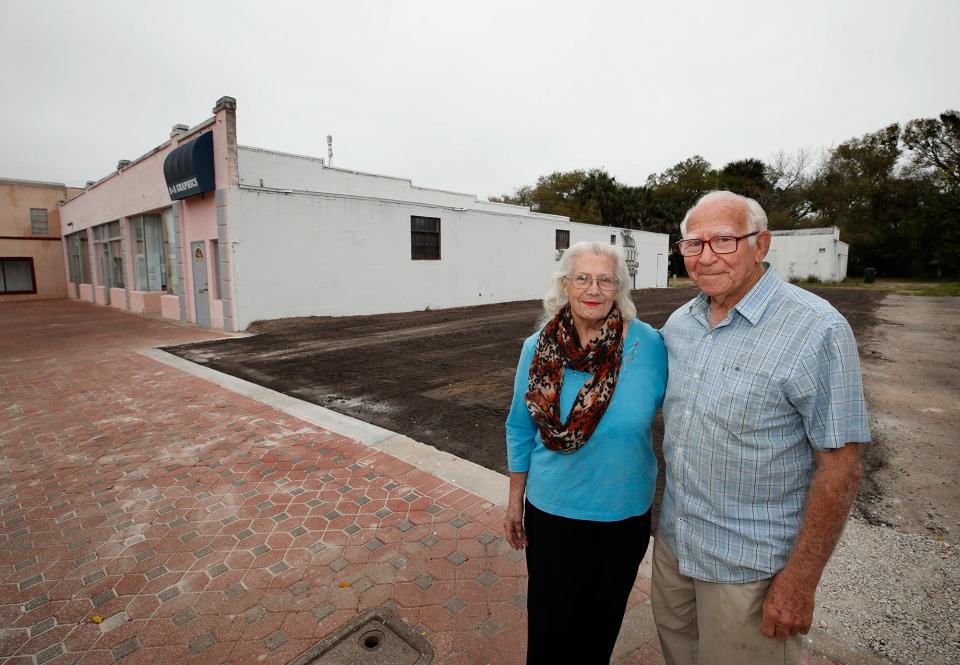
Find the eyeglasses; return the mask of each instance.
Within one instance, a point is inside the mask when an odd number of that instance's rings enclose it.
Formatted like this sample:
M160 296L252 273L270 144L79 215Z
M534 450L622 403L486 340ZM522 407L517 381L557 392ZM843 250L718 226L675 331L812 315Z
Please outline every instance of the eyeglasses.
M754 232L739 236L717 236L705 241L700 239L687 239L676 242L675 245L682 256L697 256L701 254L705 244L710 246L711 250L716 254L728 254L733 253L737 250L739 240L751 237L761 233L761 231L754 231Z
M565 276L564 279L572 282L573 286L578 289L588 289L595 280L600 290L605 291L615 291L619 289L621 283L620 279L611 275L600 275L596 277L585 273L580 273L570 276Z

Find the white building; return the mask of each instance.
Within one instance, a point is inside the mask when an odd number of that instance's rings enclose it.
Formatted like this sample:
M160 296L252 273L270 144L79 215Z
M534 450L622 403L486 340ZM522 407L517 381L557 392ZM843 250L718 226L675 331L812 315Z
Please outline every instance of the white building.
M805 280L812 277L821 282L841 282L846 278L849 249L848 244L839 240L839 228L835 227L771 231L772 241L766 259L777 271L780 276L787 280L794 279Z
M133 162L121 161L117 170L61 206L71 296L136 312L157 312L166 317L227 330L242 330L255 320L297 316L375 314L542 298L561 249L586 239L622 246L635 272L633 288L667 286L668 235L571 222L567 217L534 213L524 207L489 202L467 194L417 187L408 180L330 167L323 160L236 145L236 100L222 97L214 109L214 116L192 128L176 125L169 140ZM95 268L86 274L72 267L81 264L80 254Z

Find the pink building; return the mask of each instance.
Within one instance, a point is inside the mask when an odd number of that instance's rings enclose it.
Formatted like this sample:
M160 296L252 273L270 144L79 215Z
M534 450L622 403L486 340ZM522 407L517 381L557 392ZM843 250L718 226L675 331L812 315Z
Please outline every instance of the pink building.
M139 313L156 313L164 317L227 330L236 330L232 297L230 256L220 250L227 247L224 192L237 183L235 99L225 96L216 103L212 117L193 127L175 125L168 141L133 161L121 160L115 172L88 186L61 206L69 295L83 300Z

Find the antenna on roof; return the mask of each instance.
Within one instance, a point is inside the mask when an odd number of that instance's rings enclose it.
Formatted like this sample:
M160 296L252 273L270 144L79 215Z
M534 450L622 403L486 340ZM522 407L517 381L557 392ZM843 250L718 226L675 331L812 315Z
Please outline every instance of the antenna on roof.
M332 160L333 154L332 143L333 139L332 135L327 135L328 160L327 164L332 166Z

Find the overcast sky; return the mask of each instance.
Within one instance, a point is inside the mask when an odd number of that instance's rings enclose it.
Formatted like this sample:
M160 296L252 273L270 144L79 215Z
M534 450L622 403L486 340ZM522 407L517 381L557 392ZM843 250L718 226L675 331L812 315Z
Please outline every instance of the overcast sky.
M196 124L210 116L214 102L223 95L236 97L240 144L325 157L327 133L334 135L334 166L411 178L416 185L487 195L510 191L555 170L602 167L622 182L633 185L697 153L716 166L744 157L770 158L776 151L826 147L882 127L960 107L960 4L957 0L677 1L421 1L269 2L152 0L84 1L0 0L0 60L4 74L0 102L0 177L81 183L108 175L119 159L134 159L165 141L174 123Z

